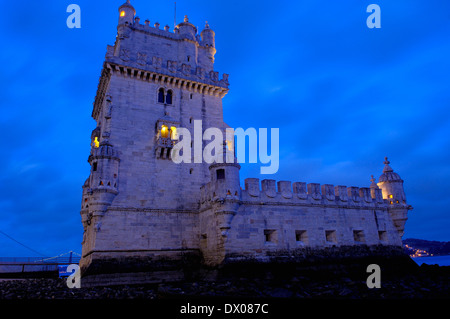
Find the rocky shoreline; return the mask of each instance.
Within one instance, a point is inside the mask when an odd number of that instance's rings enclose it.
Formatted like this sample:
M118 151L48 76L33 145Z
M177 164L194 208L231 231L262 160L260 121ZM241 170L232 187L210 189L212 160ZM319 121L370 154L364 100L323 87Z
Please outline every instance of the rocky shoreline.
M0 300L38 300L45 299L49 300L88 299L156 300L176 298L214 298L218 297L243 298L345 299L450 299L450 267L446 266L430 265L423 264L416 271L392 274L382 277L381 282L381 288L368 289L364 276L340 270L328 271L325 276L323 272L313 272L284 276L279 276L270 272L263 275L251 278L247 277L225 278L215 281L191 281L145 285L80 288L68 289L65 279L58 278L50 279L0 279Z

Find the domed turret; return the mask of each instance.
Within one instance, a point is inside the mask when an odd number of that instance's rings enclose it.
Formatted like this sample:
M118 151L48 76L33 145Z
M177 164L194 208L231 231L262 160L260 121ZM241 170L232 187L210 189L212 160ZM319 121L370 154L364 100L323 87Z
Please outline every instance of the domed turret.
M214 57L216 52L215 45L215 32L211 29L210 28L208 22L206 22L205 28L201 33L202 42L202 46L206 48L206 55L209 61L209 63L213 63L214 61Z
M403 181L398 174L394 172L392 168L389 166L390 162L389 163L387 156L384 163L385 165L383 172L379 178L378 186L382 189L383 198L389 200L391 204L400 204L398 203L406 204L406 198L403 187Z
M119 8L119 23L117 24L131 24L133 23L136 12L134 8L130 3L130 0L127 0L126 3L122 4Z
M201 33L202 45L215 48L215 32L211 29L210 28L208 23L206 20L205 28Z
M384 162L385 166L381 175L379 179L378 185L382 191L383 199L387 200L389 204L388 212L393 222L399 233L400 237L404 235L404 228L407 218L408 209L409 210L413 208L406 203L406 198L405 193L403 187L403 181L398 174L394 172L392 168L389 165L390 163L386 157Z
M196 41L197 28L194 25L189 22L188 17L189 16L185 15L184 20L185 21L181 23L176 26L175 28L179 30L180 35L181 35L190 40Z

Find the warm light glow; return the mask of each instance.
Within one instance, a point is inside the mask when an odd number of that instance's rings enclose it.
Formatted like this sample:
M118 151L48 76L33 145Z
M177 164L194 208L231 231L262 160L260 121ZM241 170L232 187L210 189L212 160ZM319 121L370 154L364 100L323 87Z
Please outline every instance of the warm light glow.
M125 11L121 11L120 13L120 17L124 17L125 15Z
M172 140L176 140L177 138L177 132L176 127L173 126L170 128L171 132L171 138Z
M165 125L163 125L161 129L161 137L163 138L167 138L168 136L168 127Z
M227 140L226 142L228 150L231 151L233 151L233 141L229 141Z
M100 147L99 146L98 136L97 138L96 136L93 142L93 146L96 148Z
M387 197L392 198L393 198L393 195L391 194Z

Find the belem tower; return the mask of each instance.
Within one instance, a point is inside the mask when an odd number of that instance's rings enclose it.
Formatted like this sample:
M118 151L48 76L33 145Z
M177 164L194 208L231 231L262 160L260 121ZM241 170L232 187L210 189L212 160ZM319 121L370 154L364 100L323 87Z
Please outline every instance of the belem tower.
M238 163L174 163L171 159L171 149L177 141L176 129L180 127L192 129L194 120L202 120L204 130L209 127L227 128L223 118L222 100L228 92L228 75L214 71L215 33L207 23L200 33L187 17L172 30L167 26L160 28L159 23L141 22L129 0L119 7L116 44L108 46L91 115L98 124L91 134L92 146L88 161L91 167L90 174L83 186L81 216L84 231L80 265L82 276L95 275L97 281L123 277L130 281L130 273L142 273L140 280L157 281L161 278L182 279L183 274L175 270L184 262L197 258L204 265L214 267L230 261L249 258L263 262L272 254L287 255L298 250L364 245L371 246L401 246L408 210L412 208L407 204L402 180L385 159L384 168L378 182L372 177L370 187L351 187L347 186L250 178L241 187Z

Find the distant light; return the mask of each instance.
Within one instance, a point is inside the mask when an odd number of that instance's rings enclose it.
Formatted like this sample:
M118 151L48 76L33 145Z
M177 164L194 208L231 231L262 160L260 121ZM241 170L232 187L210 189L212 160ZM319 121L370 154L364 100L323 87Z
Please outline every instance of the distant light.
M98 136L97 138L96 136L93 143L95 148L98 148L99 146Z
M125 15L125 11L121 11L120 13L120 17L124 17Z
M393 198L393 195L391 194L390 193L389 198Z

